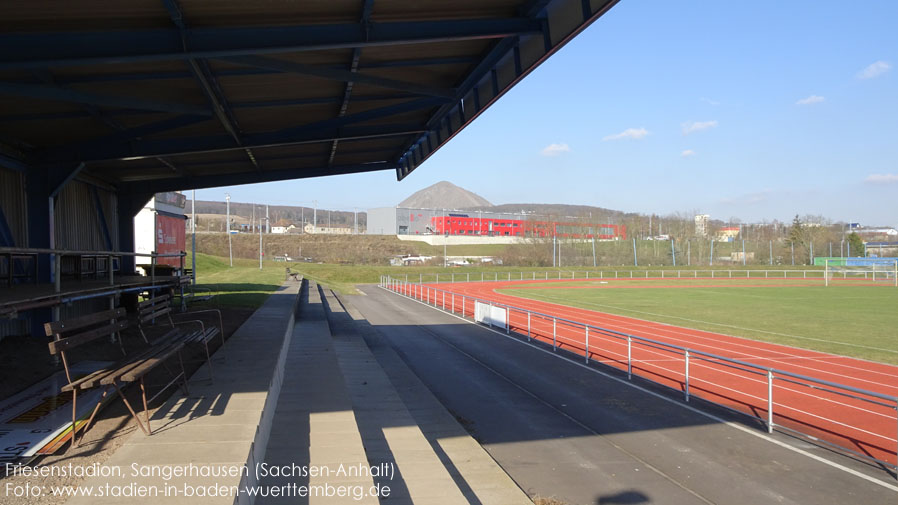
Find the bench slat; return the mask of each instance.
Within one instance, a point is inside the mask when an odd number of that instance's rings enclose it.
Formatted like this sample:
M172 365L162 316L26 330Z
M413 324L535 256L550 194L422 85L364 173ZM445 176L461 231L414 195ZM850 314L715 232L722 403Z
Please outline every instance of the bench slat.
M169 349L174 348L173 352L180 350L185 345L175 339L171 339L167 341L154 346L146 350L139 355L129 360L124 364L114 369L108 374L102 377L94 384L109 385L119 380L124 375L130 372L141 365L148 360L152 359L160 353Z
M114 323L68 337L53 341L48 343L50 353L54 355L59 353L89 342L96 339L122 330L128 327L128 321L124 319L120 319Z
M117 308L117 309L100 312L78 317L68 319L63 321L49 322L44 325L47 336L75 330L101 322L105 320L111 320L123 317L126 313L125 308Z
M183 348L183 343L179 342L171 345L170 348L159 353L153 357L143 361L139 366L134 368L129 372L121 376L121 380L128 382L132 382L141 377L157 366L161 364Z
M142 309L146 307L154 305L158 305L168 301L171 299L171 295L168 294L158 295L159 296L152 297L139 303L139 309Z
M139 314L139 318L140 324L150 320L158 318L167 314L171 313L171 307L165 307L152 311L144 311Z

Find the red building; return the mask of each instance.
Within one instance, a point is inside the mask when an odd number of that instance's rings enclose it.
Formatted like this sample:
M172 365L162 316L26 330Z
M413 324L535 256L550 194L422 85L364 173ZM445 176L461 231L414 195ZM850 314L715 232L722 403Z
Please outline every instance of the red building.
M430 218L431 224L428 228L431 233L443 235L542 237L557 237L581 239L626 239L626 227L621 225L605 224L589 224L570 222L556 222L513 219L481 218L461 213L450 213L445 216L434 216Z

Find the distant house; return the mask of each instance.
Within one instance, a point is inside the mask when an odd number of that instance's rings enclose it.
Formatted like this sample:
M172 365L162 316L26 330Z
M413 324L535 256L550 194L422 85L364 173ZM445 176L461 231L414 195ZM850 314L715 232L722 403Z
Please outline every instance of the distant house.
M716 241L721 242L733 242L738 236L740 232L740 227L724 227L719 230L715 238Z
M289 233L293 230L297 228L295 225L291 224L286 226L271 226L271 234L284 234Z
M315 226L311 223L306 225L303 229L304 233L311 234L328 234L343 235L352 234L353 229L349 227L333 227Z

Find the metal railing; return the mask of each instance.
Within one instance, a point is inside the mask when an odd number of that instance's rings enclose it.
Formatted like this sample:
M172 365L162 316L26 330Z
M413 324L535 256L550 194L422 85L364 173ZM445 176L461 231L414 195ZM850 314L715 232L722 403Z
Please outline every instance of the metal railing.
M504 330L509 334L513 332L530 341L536 339L552 345L553 351L562 350L581 354L586 363L593 361L625 371L629 380L635 375L681 391L685 401L698 397L738 413L748 415L765 423L768 433L777 428L833 446L892 469L898 478L898 397L821 379L635 335L422 284L412 283L382 275L380 287L451 313L473 318L476 302L506 309L508 315Z
M51 255L52 268L51 272L54 285L54 292L59 293L61 289L61 258L67 256L81 257L86 256L107 258L107 277L110 285L114 285L114 274L113 261L122 257L151 257L151 263L150 276L151 282L155 282L155 269L158 258L175 257L180 258L180 268L183 272L186 252L172 253L144 253L109 251L88 251L40 248L20 248L0 247L0 256L5 255L9 256L22 255L36 256L43 254ZM14 268L10 259L9 269ZM33 274L37 277L37 271Z
M822 267L818 269L688 269L676 268L603 270L568 270L501 272L494 271L404 274L404 282L416 282L420 284L441 283L517 281L538 280L594 280L617 279L674 279L705 278L720 279L724 278L743 279L747 278L756 279L825 279L825 271Z

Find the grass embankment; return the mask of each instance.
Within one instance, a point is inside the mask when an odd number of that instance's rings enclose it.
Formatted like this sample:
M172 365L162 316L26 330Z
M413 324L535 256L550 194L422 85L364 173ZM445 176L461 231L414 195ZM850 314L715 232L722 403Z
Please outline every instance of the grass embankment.
M443 257L444 251L443 246L432 246L423 242L399 240L396 236L364 235L320 235L264 234L262 247L266 258L285 255L295 258L311 258L315 261L337 264L368 265L388 265L392 257L405 254ZM499 244L447 245L446 255L468 257L501 255L508 246ZM228 241L226 233L198 233L197 238L197 249L205 253L221 257L228 257ZM244 233L232 235L232 249L234 258L257 259L259 251L259 236Z
M260 271L258 261L234 258L234 267L229 266L228 259L204 254L197 254L196 270L197 274L197 296L209 294L215 295L211 303L222 306L257 308L263 304L270 294L281 285L285 277L285 263L264 262ZM188 254L186 265L191 266L191 259Z
M882 362L898 364L898 341L894 338L898 325L898 313L893 309L898 303L898 290L893 286L866 286L740 287L738 283L757 282L734 279L728 287L722 279L718 287L688 287L693 281L610 281L606 284L593 283L596 289L515 289L501 290L506 294L686 327ZM628 285L641 284L648 288L647 282L684 282L684 288L670 287L655 289L626 289Z

